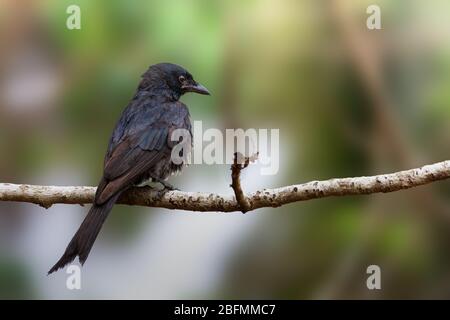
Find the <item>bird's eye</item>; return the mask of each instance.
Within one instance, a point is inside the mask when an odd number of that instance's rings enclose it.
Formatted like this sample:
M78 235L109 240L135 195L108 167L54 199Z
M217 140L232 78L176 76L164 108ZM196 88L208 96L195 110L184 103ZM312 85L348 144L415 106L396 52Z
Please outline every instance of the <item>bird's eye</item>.
M180 77L179 75L179 79L180 83L183 83L185 81L185 77L181 75Z

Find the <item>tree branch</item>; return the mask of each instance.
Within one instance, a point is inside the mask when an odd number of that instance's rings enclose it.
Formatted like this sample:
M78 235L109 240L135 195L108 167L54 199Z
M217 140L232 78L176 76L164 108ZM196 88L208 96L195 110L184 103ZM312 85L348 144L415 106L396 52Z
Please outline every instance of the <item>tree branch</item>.
M244 213L251 210L251 206L249 202L242 189L240 181L240 174L242 170L246 168L249 164L257 159L258 153L251 157L245 157L237 151L234 155L234 162L231 166L231 174L232 182L230 186L233 190L235 195L235 198L239 206L242 213Z
M313 181L301 184L272 189L266 189L247 194L246 199L249 206L249 211L265 207L278 207L289 203L333 196L357 195L377 193L386 193L414 187L450 178L450 160L420 167L419 168L387 174L366 177L340 178L321 181ZM234 196L209 193L169 191L162 195L148 187L132 188L123 194L118 200L119 204L135 205L194 211L230 212L242 210ZM96 187L48 186L24 185L0 183L0 201L15 201L33 203L47 208L54 204L60 203L67 204L87 204L93 202Z

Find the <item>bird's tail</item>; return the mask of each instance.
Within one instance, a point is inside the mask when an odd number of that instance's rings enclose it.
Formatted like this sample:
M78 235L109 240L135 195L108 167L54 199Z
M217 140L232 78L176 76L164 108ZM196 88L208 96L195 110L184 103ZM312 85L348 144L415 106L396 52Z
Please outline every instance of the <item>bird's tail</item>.
M50 274L65 266L70 263L78 256L81 264L83 265L86 260L102 226L118 197L120 196L120 192L101 205L94 204L89 211L87 215L67 247L63 255L53 267L49 270L48 274Z

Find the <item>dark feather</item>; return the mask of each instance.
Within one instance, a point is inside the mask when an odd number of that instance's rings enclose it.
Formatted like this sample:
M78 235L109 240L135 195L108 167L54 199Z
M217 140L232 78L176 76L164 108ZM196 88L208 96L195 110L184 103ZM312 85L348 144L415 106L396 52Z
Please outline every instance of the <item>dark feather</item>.
M96 192L94 204L78 230L70 242L61 258L48 272L51 273L71 262L78 256L81 263L85 262L104 222L116 201L122 192L150 177L155 177L163 181L173 172L178 170L183 166L173 164L170 158L171 150L174 144L169 141L169 133L176 129L182 128L191 131L191 126L187 107L177 99L184 93L179 80L180 75L196 84L191 75L181 67L166 63L151 66L144 76L133 98L123 112L113 131L104 160L104 172Z
M81 264L83 265L87 258L102 226L113 206L120 194L116 194L115 196L109 199L109 201L101 205L94 204L78 230L67 247L63 255L53 267L47 272L50 274L70 263L78 256Z

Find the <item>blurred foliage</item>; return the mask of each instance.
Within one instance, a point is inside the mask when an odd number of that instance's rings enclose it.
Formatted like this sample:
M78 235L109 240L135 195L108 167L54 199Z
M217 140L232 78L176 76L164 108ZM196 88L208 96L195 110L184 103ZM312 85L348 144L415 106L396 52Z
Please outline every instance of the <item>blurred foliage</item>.
M263 187L297 183L308 180L373 174L448 159L450 140L450 20L441 16L450 9L448 1L381 1L383 30L368 32L365 26L365 9L372 1L298 1L294 0L210 1L127 1L50 0L24 2L6 1L0 5L0 57L0 87L12 79L19 65L42 65L58 85L44 104L36 100L29 108L19 109L0 92L0 176L3 181L39 183L46 177L54 184L70 184L67 169L80 178L75 183L96 184L101 172L102 160L112 127L135 90L140 76L150 64L167 60L184 66L214 94L208 100L193 95L182 98L190 107L193 119L209 120L223 127L227 125L281 129L282 167L275 181L262 176L258 184ZM450 297L450 264L449 209L450 189L447 182L397 194L313 201L255 213L265 215L231 254L218 284L207 297L228 298L387 298ZM0 297L34 297L30 292L30 269L2 255L0 266ZM104 231L121 239L139 234L145 214L134 214L139 208L117 207ZM374 90L352 51L351 44L357 48L373 47L368 61L377 67L381 90ZM383 271L383 291L370 293L365 286L366 266L379 264ZM82 7L82 30L67 30L65 10L71 3ZM378 114L387 110L400 134L402 151L390 145L396 140ZM363 37L363 43L346 33L343 21L352 21L354 30ZM383 110L377 97L380 93L389 102ZM202 180L208 185L210 179L205 168ZM37 56L29 61L24 52L33 52ZM1 211L0 222L12 218Z
M22 262L16 261L13 259L4 259L0 264L0 299L29 299L36 298L32 282L33 284L32 280L28 274L29 270L24 267Z

